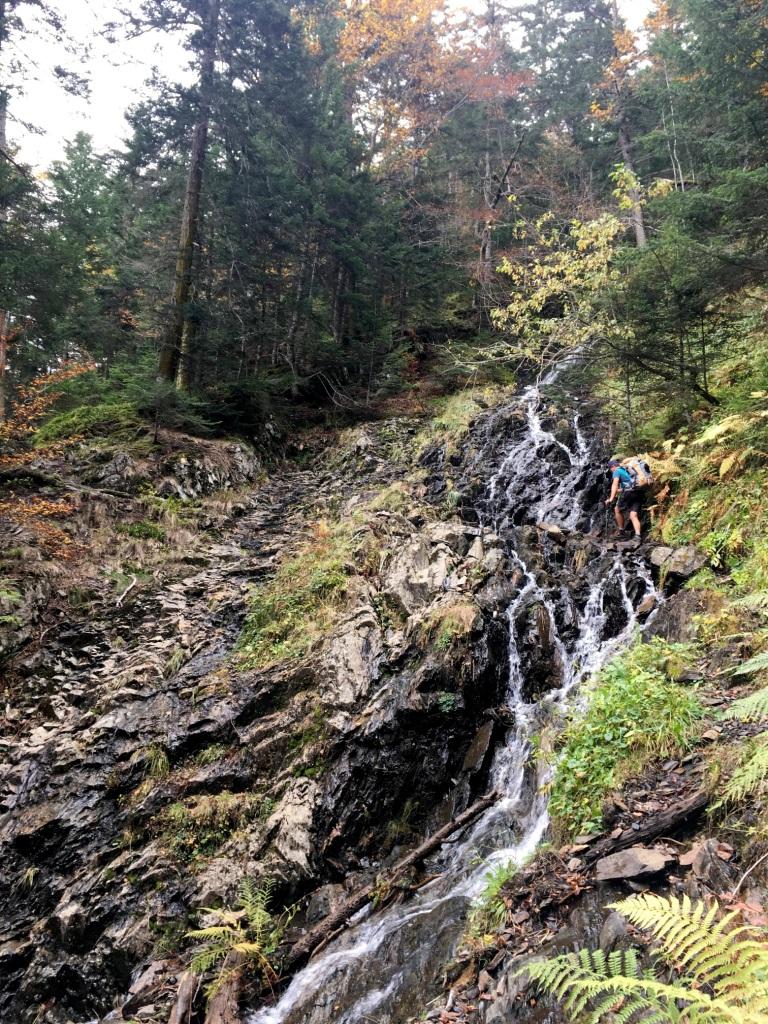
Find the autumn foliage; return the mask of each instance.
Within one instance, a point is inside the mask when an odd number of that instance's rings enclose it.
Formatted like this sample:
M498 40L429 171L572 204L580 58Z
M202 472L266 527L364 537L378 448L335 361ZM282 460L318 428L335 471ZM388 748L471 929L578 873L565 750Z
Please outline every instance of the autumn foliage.
M72 438L33 450L30 442L35 430L54 404L61 396L60 385L95 368L91 364L71 363L34 379L27 385L19 388L8 420L0 425L0 472L20 469L31 462L56 456L77 439ZM76 548L70 536L51 520L69 516L76 506L72 498L56 499L12 494L0 502L0 520L4 519L32 532L41 548L54 558L69 559L75 554Z
M26 464L34 458L46 455L47 449L32 451L29 444L32 435L41 422L61 396L58 386L94 369L93 364L81 363L69 363L49 373L37 377L28 384L19 387L8 420L0 425L0 468L11 468Z

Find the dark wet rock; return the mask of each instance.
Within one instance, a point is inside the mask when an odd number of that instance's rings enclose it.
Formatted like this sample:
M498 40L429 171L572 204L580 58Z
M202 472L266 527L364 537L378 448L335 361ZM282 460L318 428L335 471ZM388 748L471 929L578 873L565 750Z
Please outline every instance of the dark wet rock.
M696 847L692 862L692 871L697 880L705 884L711 892L720 893L728 891L732 888L736 875L735 869L729 862L722 859L720 855L721 845L716 838L710 838Z
M568 536L566 531L556 524L544 522L540 522L536 524L537 529L560 544L565 544Z
M606 918L600 931L599 940L599 947L604 953L609 953L623 946L630 940L628 923L624 917L615 911L611 911Z
M462 765L462 769L470 773L477 772L482 766L484 760L489 748L494 726L494 722L489 720L481 725L478 729L466 754Z
M315 924L334 911L348 895L344 885L329 883L314 891L309 899L305 915L307 925Z
M704 610L701 593L695 590L688 590L684 589L663 601L648 628L648 636L657 636L672 642L687 642L695 639L696 631L694 617Z

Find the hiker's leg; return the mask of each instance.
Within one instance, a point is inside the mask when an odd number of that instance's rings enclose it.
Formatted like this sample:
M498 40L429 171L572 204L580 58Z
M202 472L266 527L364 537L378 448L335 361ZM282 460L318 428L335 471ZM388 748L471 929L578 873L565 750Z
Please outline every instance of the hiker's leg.
M623 530L625 523L625 519L622 511L620 508L618 502L614 506L614 512L615 520L619 529L619 530Z
M636 536L640 538L641 532L641 525L639 516L638 511L633 507L629 514L632 525Z

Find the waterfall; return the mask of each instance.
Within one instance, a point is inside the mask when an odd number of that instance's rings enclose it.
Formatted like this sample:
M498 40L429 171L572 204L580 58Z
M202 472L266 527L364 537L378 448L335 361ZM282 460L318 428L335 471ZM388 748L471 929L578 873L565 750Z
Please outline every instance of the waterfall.
M549 824L547 799L542 789L548 769L531 762L532 739L550 717L561 715L571 705L580 683L629 640L637 622L634 609L641 596L654 588L649 573L637 556L615 554L586 568L587 592L580 605L519 554L515 530L546 519L568 530L589 531L601 522L593 489L595 449L582 434L578 412L571 417L564 439L545 427L543 390L563 370L563 364L540 382L527 388L517 400L487 417L483 444L474 461L475 467L493 467L479 505L480 522L504 538L520 585L506 612L509 626L509 674L506 698L514 723L495 753L488 786L503 796L469 827L458 843L446 845L439 861L440 874L406 902L375 913L362 910L349 929L297 974L276 1004L250 1014L247 1024L359 1024L368 1020L383 1024L398 1024L420 1008L424 991L436 969L454 952L468 909L483 889L490 871L499 864L522 863L534 853ZM559 670L558 686L537 698L529 699L517 625L533 604L544 610ZM566 603L575 611L564 629L562 609ZM511 422L513 441L503 441Z

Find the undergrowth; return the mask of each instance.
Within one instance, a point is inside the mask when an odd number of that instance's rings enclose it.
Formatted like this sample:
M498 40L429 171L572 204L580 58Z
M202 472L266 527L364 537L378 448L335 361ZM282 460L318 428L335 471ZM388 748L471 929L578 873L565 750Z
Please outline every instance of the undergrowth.
M278 914L269 909L274 883L268 881L259 885L248 878L242 882L236 907L219 909L205 908L201 910L213 921L204 927L187 932L187 937L200 943L191 961L191 970L196 974L212 976L206 988L206 995L209 1000L216 995L234 974L242 971L247 964L261 979L270 984L276 983L278 976L275 955L287 926L295 911L291 909Z
M483 890L474 902L470 911L468 921L468 938L481 940L486 936L501 928L505 924L508 906L504 893L505 888L513 881L519 871L519 866L511 860L494 867L487 876Z
M599 831L602 827L602 804L607 795L654 758L671 756L687 749L695 738L703 710L695 694L674 681L693 652L686 645L672 644L655 637L650 643L639 643L610 661L594 679L586 710L576 711L560 737L549 805L555 831L564 837Z

